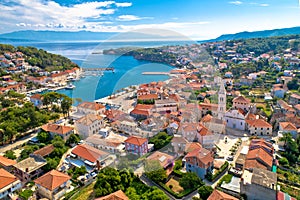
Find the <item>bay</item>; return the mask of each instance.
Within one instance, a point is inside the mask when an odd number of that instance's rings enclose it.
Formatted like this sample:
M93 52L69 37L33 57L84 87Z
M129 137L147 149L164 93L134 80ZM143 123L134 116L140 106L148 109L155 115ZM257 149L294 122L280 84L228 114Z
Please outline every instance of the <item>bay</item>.
M67 57L83 68L108 67L114 67L116 72L104 72L104 76L87 76L73 83L77 87L72 90L58 90L58 92L65 94L73 98L79 98L85 101L91 101L108 96L125 87L155 81L163 81L168 79L169 77L165 75L142 75L143 72L168 72L173 68L169 65L137 60L130 56L104 55L100 52L105 49L133 46L142 47L151 47L169 45L182 45L188 43L184 41L155 41L133 42L101 42L89 41L49 42L26 42L20 41L8 42L15 46L33 46L37 48L43 49L49 52L62 55Z

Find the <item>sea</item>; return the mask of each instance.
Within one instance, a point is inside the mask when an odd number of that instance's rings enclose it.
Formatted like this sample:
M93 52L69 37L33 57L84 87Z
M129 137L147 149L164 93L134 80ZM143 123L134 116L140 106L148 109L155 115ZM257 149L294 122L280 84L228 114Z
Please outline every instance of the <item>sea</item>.
M79 80L72 83L76 88L72 90L65 90L67 89L58 90L57 92L67 95L72 98L78 98L84 101L93 101L110 95L120 91L124 88L129 86L156 81L162 81L166 80L170 77L166 75L142 75L143 72L169 72L173 67L165 64L145 61L136 60L131 56L105 55L101 53L105 49L110 49L122 47L153 47L171 45L183 45L190 44L190 41L158 41L118 42L78 41L63 41L39 42L17 41L15 40L10 42L5 41L5 42L15 46L31 46L48 51L48 52L62 55L70 59L81 67L84 68L111 67L115 69L114 73L110 71L104 72L102 76L101 75L93 74L87 75Z

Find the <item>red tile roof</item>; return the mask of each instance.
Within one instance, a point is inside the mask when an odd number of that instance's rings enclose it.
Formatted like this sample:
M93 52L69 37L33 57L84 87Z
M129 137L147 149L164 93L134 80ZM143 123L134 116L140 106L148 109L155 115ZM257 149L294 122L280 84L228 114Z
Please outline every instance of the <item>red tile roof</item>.
M50 132L62 135L67 133L73 130L74 128L67 126L60 125L54 124L46 124L41 127L44 131L49 132Z
M107 153L90 146L86 144L82 144L77 146L72 150L72 154L74 154L80 157L93 163L95 162L99 159L109 154Z
M55 190L57 188L61 185L70 180L71 178L71 177L63 173L56 170L53 170L49 172L38 178L34 181L36 184L40 185L45 188L46 188L51 191Z
M79 103L78 107L86 109L94 110L97 111L101 109L104 109L105 107L104 105L94 102L84 102L80 104Z
M14 175L1 168L0 169L0 189L1 189L13 183L18 180Z
M48 155L52 153L54 151L54 147L53 144L49 144L51 145L48 145L40 149L35 151L35 152L32 153L38 155L39 155L43 157Z
M129 200L129 199L126 195L122 190L119 190L113 193L103 197L97 198L94 200Z
M297 130L296 126L292 123L288 122L279 122L279 126L282 127L283 130L288 130L291 131L289 130L297 131Z
M31 96L30 99L42 99L42 95L40 94L35 94Z
M251 101L243 96L237 96L239 97L235 97L233 100L233 102L246 103L250 103Z
M249 126L253 127L262 128L272 128L272 125L265 121L266 120L260 119L256 119L254 120L246 120L246 122Z
M188 155L184 156L187 158L197 158L198 160L199 161L206 165L208 165L208 163L212 163L214 159L211 152L208 150L204 148L197 148L199 149L194 149L194 150L186 154Z
M127 143L132 144L140 146L144 144L144 143L148 141L146 138L141 138L133 136L130 137L123 142Z
M17 163L15 160L12 160L0 155L0 166L2 166L6 167L11 166Z
M230 195L220 191L216 189L212 192L212 193L208 198L207 200L237 200L239 199Z
M140 100L147 100L158 99L158 94L148 94L146 95L141 95L137 98Z

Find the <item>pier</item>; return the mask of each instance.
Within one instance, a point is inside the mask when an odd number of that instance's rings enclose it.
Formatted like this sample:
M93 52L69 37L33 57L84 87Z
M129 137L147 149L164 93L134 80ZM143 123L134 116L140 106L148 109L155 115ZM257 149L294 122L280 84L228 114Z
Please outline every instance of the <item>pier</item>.
M85 72L90 72L103 71L101 72L106 71L110 71L114 72L115 68L114 70L114 67L106 67L104 68L82 68L82 71Z
M167 72L142 72L142 75L168 75L171 73Z

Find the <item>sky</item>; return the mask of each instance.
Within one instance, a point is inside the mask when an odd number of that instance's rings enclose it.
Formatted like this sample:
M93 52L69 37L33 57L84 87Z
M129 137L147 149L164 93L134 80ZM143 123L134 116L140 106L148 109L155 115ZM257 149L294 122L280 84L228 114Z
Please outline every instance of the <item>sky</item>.
M66 31L79 31L83 30L99 32L124 32L139 29L149 29L154 28L170 30L194 39L209 39L217 37L223 34L235 33L245 31L252 31L292 27L300 26L300 0L116 0L112 1L88 0L0 0L0 10L1 14L0 27L0 33L4 33L22 30L43 30Z

